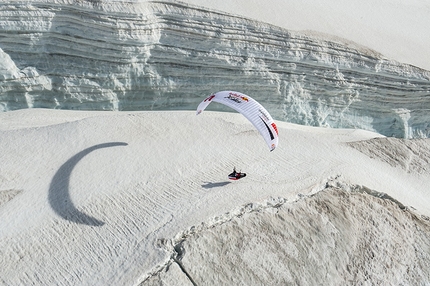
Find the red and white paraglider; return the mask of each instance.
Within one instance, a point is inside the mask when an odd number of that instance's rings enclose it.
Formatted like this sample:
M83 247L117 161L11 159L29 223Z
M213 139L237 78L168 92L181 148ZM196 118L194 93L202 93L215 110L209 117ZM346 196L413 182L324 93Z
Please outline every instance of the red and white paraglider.
M203 112L204 109L212 102L217 102L230 107L237 111L247 118L261 134L269 148L272 152L278 145L278 132L276 124L271 116L263 106L249 96L239 92L229 91L220 91L204 99L199 105L197 109L197 115ZM241 172L236 172L235 167L232 173L227 176L231 180L237 180L246 176L246 174Z
M250 121L263 137L271 152L278 146L278 132L277 127L273 119L266 109L260 104L249 96L239 92L229 91L220 91L204 99L199 105L197 109L197 115L203 112L204 109L212 102L217 102L223 104L232 108L240 113Z

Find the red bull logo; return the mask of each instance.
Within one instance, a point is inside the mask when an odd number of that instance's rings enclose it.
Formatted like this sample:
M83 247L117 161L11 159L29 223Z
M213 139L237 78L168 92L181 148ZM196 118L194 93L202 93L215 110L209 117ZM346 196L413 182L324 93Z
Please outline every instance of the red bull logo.
M238 103L241 103L243 101L247 102L249 101L248 97L245 96L241 94L235 93L230 92L227 98L232 100Z

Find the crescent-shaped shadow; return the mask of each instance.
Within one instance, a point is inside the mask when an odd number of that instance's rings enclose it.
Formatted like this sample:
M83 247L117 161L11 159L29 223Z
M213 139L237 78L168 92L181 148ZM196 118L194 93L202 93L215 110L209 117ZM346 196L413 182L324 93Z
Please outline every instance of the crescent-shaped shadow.
M72 157L61 166L55 174L50 185L48 198L50 205L55 212L57 214L64 219L73 222L93 226L101 226L105 223L99 220L79 211L74 205L69 194L69 187L71 174L74 168L81 159L94 150L118 146L126 146L129 144L122 142L111 142L109 143L105 143L92 146L78 153Z

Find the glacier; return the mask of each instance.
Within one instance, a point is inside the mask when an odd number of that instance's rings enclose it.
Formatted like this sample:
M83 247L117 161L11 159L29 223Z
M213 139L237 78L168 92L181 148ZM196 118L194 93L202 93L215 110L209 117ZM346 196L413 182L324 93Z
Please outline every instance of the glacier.
M9 111L26 108L133 111L138 110L193 110L205 96L220 90L237 90L248 94L263 104L275 119L305 125L341 128L358 128L377 132L384 135L402 138L430 138L430 74L427 70L386 58L377 52L350 41L312 32L297 32L254 20L176 1L102 1L41 0L0 2L0 111ZM225 111L224 107L213 105L212 110Z

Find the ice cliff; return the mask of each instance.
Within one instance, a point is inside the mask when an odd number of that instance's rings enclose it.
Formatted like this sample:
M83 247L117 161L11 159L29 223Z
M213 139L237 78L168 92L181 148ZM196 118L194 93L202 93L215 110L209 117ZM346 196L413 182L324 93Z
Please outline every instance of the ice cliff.
M43 0L39 1L13 1L0 3L0 112L25 108L45 108L103 110L157 110L194 109L202 98L213 92L228 89L247 93L262 103L276 119L307 125L368 129L386 135L406 138L419 137L430 137L430 72L385 58L376 52L347 41L313 33L294 32L260 22L174 1L102 1ZM212 105L219 110L221 106Z

